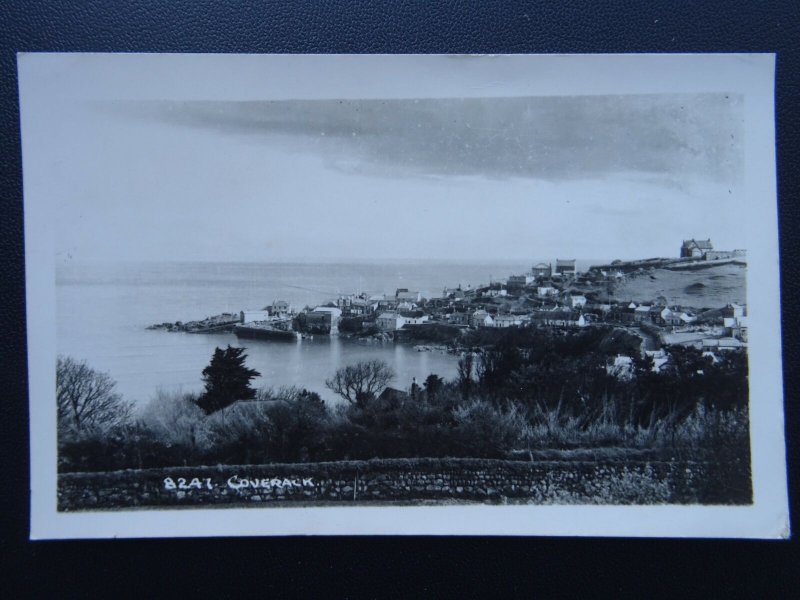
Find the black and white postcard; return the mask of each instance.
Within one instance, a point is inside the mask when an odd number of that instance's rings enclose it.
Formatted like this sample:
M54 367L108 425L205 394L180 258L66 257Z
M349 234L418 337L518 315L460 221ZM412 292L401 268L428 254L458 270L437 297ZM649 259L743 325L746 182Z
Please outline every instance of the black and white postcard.
M22 54L18 56L23 160L30 407L32 538L160 537L334 534L529 535L777 538L788 536L781 355L772 55L262 55Z

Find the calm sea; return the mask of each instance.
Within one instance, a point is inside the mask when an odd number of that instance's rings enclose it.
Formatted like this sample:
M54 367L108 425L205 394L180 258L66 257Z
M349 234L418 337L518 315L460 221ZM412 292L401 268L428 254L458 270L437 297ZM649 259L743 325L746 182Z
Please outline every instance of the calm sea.
M152 323L193 320L219 313L261 308L279 298L290 302L297 308L322 303L338 294L351 292L392 293L400 287L423 291L427 295L439 294L444 286L478 285L529 269L532 263L457 264L453 263L312 264L196 263L66 263L57 267L57 289L58 353L86 360L93 368L108 372L117 382L118 392L142 405L159 390L202 390L201 374L216 346L247 346L248 364L263 375L253 382L257 386L299 385L318 392L326 399L335 399L323 383L338 367L371 357L387 361L398 374L393 386L407 388L415 376L420 381L432 372L449 379L455 375L457 358L446 354L418 351L404 344L366 342L321 336L295 343L238 339L232 334L202 335L145 330Z

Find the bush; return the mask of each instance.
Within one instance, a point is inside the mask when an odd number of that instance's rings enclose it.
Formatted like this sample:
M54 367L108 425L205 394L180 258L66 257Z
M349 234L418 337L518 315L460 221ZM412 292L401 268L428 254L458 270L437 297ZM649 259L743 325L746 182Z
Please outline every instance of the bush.
M193 393L184 393L180 391L171 394L159 388L154 398L144 407L138 421L144 430L149 431L151 435L168 446L179 446L194 454L199 449L208 446L207 431L205 425L205 413L197 404L197 395Z
M455 434L461 456L494 457L506 457L513 449L528 448L532 432L529 424L515 404L511 404L505 409L498 408L488 403L477 400L473 400L465 405L457 407L454 412Z

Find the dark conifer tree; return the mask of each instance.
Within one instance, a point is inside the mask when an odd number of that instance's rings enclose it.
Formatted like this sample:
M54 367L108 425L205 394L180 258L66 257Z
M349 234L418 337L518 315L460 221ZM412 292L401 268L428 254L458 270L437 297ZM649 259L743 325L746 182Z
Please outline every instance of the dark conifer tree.
M424 385L428 399L433 401L439 395L444 385L444 380L436 374L429 374L425 380Z
M216 348L209 365L203 369L202 373L205 386L205 391L197 401L198 406L208 414L221 410L239 400L247 400L255 398L256 392L250 385L250 381L254 378L260 376L260 373L245 366L247 355L243 354L245 348L236 348L229 345L226 349Z

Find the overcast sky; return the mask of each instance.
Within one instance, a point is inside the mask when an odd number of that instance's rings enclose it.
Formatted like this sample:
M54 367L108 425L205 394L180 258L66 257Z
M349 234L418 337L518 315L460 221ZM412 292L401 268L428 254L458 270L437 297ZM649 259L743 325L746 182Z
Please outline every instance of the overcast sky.
M683 238L710 237L722 249L744 246L736 212L742 201L742 98L734 93L358 100L353 99L213 101L104 99L65 102L48 116L47 184L40 182L56 200L57 255L81 259L278 261L285 260L381 259L518 260L563 257L614 259L676 254Z

